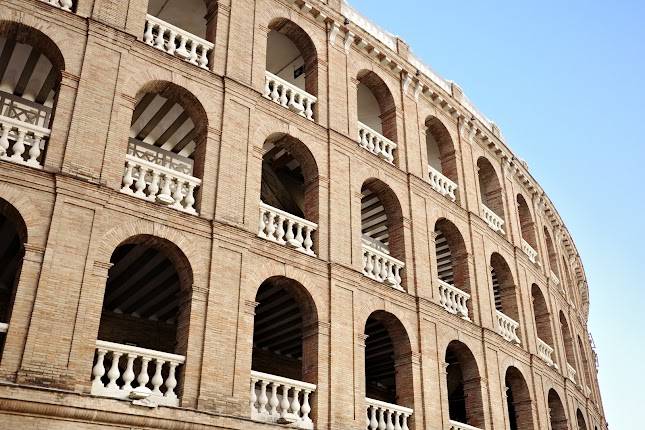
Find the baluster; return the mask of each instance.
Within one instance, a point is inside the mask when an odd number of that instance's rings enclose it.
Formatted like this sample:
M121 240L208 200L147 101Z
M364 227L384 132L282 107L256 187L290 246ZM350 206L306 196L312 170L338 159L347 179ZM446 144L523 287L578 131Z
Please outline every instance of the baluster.
M279 416L278 409L277 409L280 403L277 391L278 390L278 386L275 382L271 382L271 397L269 402L271 407L270 412L269 412L271 416Z
M311 411L311 407L309 401L310 391L306 389L305 388L303 395L303 403L301 409L302 417L302 421L306 423L312 422L311 421L311 417L310 419L309 415Z
M372 255L369 251L365 250L364 249L364 254L366 258L366 263L364 266L364 271L367 276L372 277L372 272L374 268L372 261Z
M183 58L183 59L187 59L189 56L189 54L186 48L187 40L186 36L182 35L183 34L178 34L179 40L180 38L179 47L175 50L175 54Z
M313 102L308 98L306 98L304 102L305 102L305 115L307 119L312 120L313 120Z
M271 82L272 86L271 99L275 102L279 102L280 96L279 89L279 85L277 81L273 80Z
M9 144L8 135L10 130L10 126L7 124L0 124L2 127L2 132L0 135L0 157L4 158L8 155L7 154L9 148Z
M161 374L164 361L159 359L155 359L155 366L156 364L155 373L151 380L153 387L152 394L154 395L161 396L162 394L160 390L160 386L162 385L163 381L162 374Z
M144 42L147 44L152 46L154 41L153 30L154 25L151 21L147 21L146 24L146 29L144 35Z
M178 178L177 178L175 182L174 192L172 197L174 201L174 203L171 207L176 209L183 210L182 202L184 197L183 193L183 189L184 185L183 181Z
M169 32L169 38L166 44L166 52L169 54L174 55L176 48L176 38L177 34L174 30L170 29Z
M393 415L392 411L388 410L386 412L386 430L394 430L394 425L392 421L392 417Z
M149 380L148 369L148 364L150 360L150 358L143 356L141 358L141 368L139 374L137 378L137 381L139 385L139 389L147 386Z
M297 100L297 95L294 91L290 89L289 91L288 98L288 107L296 111L299 115L303 115L303 113L299 108L299 104Z
M250 405L252 417L257 411L255 404L256 405L258 399L257 396L255 387L258 380L255 378L251 378L250 391Z
M387 280L389 281L390 276L389 276L391 264L385 257L380 257L381 264L380 268L381 270L379 276L380 280L384 281Z
M277 217L278 220L277 223L276 240L281 244L285 244L284 237L285 233L284 226L284 222L285 218L281 215L278 214Z
M267 223L267 215L265 211L265 210L260 207L260 212L258 230L258 236L262 238L267 238L265 231Z
M284 419L285 418L289 415L290 402L289 401L289 392L291 387L289 385L283 384L282 398L280 404L280 417Z
M276 214L270 211L268 213L267 234L267 238L270 240L274 241L276 240L274 235L276 230L275 220Z
M402 430L409 430L408 425L408 419L409 415L404 413L402 416Z
M311 245L310 244L308 248L304 242L303 233L303 228L306 228L302 224L298 223L296 226L296 233L295 242L297 247L301 250L305 249L305 252L310 252ZM306 227L308 233L306 233L309 238L310 236L310 232L308 227Z
M395 414L394 419L394 430L402 430L401 423L400 425L400 420L401 412L397 411L395 411L394 414Z
M133 194L131 187L133 183L134 179L132 174L133 172L134 164L130 161L126 161L126 168L125 173L123 179L123 186L120 191L129 194Z
M312 229L308 227L305 227L305 234L304 241L302 242L306 253L311 254L309 255L314 255L314 253L312 249L313 244L312 235ZM298 233L300 237L301 230L299 229Z
M260 413L266 415L267 413L266 406L269 400L267 396L266 390L267 382L263 380L261 381L260 382L260 395L258 400L259 404L259 408L258 408Z
M18 128L18 136L16 141L13 146L13 153L10 159L20 163L24 163L22 155L25 150L24 141L26 133L26 130Z
M198 56L197 51L197 44L195 41L191 40L191 45L190 56L188 60L191 64L198 65L197 60Z
M289 245L296 248L300 246L300 244L295 241L295 237L293 231L294 221L291 219L287 219L286 236L285 235L286 243Z
M374 141L375 139L370 132L366 132L367 136L367 150L374 153L375 143Z
M73 4L72 0L60 0L61 7L63 10L71 12L71 7L72 9Z
M164 397L175 399L177 399L177 396L174 390L177 384L176 376L175 375L176 371L177 363L173 362L169 362L169 371L168 376L165 383L166 391Z
M194 205L196 201L194 195L195 188L195 184L189 182L188 185L184 202L185 202L185 210L190 213L196 214L196 209L195 211Z
M128 353L127 356L127 360L126 369L122 375L124 384L122 388L124 390L129 391L133 390L131 384L134 379L133 363L137 356L136 354Z
M119 389L118 384L117 386L116 381L120 375L120 372L118 367L120 358L122 353L114 351L111 352L112 360L111 366L107 374L109 381L107 387L109 389Z
M401 286L401 283L402 279L400 275L401 268L400 266L395 264L394 267L395 286Z
M138 166L138 175L137 180L135 184L135 190L136 190L134 194L135 196L145 198L146 196L143 190L147 187L146 186L145 178L147 171L143 166Z
M148 200L154 202L159 191L159 187L160 175L159 171L158 171L154 169L152 171L152 178L149 186L148 187Z
M40 144L43 137L41 134L34 133L33 141L31 147L29 151L29 159L27 160L27 164L36 167L40 167L40 163L38 160L39 155L40 157L41 151Z
M266 99L271 99L271 95L270 80L268 77L265 77L265 81L263 93L263 97L268 98Z
M166 30L164 26L157 24L157 35L155 41L155 48L162 50L164 50L165 43L164 34Z
M299 396L300 390L294 386L293 391L293 399L291 403L290 408L291 413L297 417L298 418L300 418L300 413L301 405L299 401Z
M384 416L386 412L384 409L379 407L379 411L380 413L379 415L378 430L386 430L386 425L385 421Z
M281 91L280 92L280 103L283 107L287 107L288 105L289 97L288 99L287 93L289 90L282 84L280 84Z
M97 361L95 365L92 370L93 379L92 384L92 391L99 389L99 390L104 388L103 382L101 380L105 373L104 360L107 350L98 348L97 351Z
M157 200L165 204L169 204L173 202L173 199L171 195L171 185L172 177L168 174L164 174L164 180L161 192L157 197Z
M370 430L377 430L379 424L377 418L378 411L376 407L374 406L370 406L371 417L370 422Z
M205 46L201 46L201 54L198 60L198 64L201 68L208 69L208 52L206 47Z

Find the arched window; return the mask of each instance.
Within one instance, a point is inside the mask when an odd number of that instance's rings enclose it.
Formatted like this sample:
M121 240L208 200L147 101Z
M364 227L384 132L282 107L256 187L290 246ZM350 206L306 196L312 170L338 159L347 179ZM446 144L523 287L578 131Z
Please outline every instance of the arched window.
M563 340L565 349L566 365L566 376L574 382L576 382L576 373L577 375L576 365L574 345L572 334L570 330L569 325L563 312L560 310L559 319L560 319L561 333Z
M451 422L456 422L455 428L464 428L458 424L464 424L478 428L484 428L484 407L482 395L481 378L475 358L469 348L464 344L458 341L452 341L447 348L445 357L447 377L446 375L449 410L449 417Z
M368 429L373 430L381 429L380 422L393 423L406 429L414 407L414 396L410 342L404 327L396 317L384 311L376 311L369 316L365 328L365 387L367 410Z
M506 392L507 406L509 421L509 430L533 430L534 426L533 419L532 402L528 386L521 372L516 367L509 367L506 372L505 380Z
M521 248L533 263L537 263L537 240L534 222L528 205L522 194L517 194L517 204L520 224L521 238Z
M519 321L519 311L515 285L510 268L504 259L500 254L493 253L490 260L491 270L491 277L496 315L496 328L498 333L505 339L510 342L521 343L518 333Z
M557 256L552 238L550 233L546 226L544 228L544 233L548 255L551 278L558 286L561 282L560 271L557 262Z
M550 389L548 395L548 403L550 422L550 430L568 430L568 424L566 416L564 407L560 397L554 389Z
M468 308L467 303L471 295L470 280L468 262L468 256L464 240L456 226L446 219L440 219L435 225L435 239L436 261L439 282L440 304L448 311L468 320L472 318L472 311Z
M361 191L361 220L363 263L363 274L379 282L384 282L398 289L403 289L404 281L404 275L403 271L405 258L405 251L402 212L398 199L395 194L386 184L376 179L370 179L363 184Z
M357 86L357 106L359 143L361 147L384 159L390 163L394 163L396 157L395 152L397 139L396 118L396 107L393 96L384 81L375 72L362 70L357 77L359 82Z
M3 22L0 26L0 78L0 159L41 169L45 158L63 70L65 69L63 58L56 44L38 30L20 24Z
M305 31L293 22L286 19L277 19L270 22L267 42L266 59L266 72L264 90L264 97L274 101L308 119L313 120L315 111L318 89L318 63L316 49L314 43Z
M178 406L181 393L183 367L188 345L191 291L193 282L191 268L184 254L171 242L153 236L141 235L126 240L113 252L106 286L96 348L96 357L93 372L92 394L127 399L133 390L147 393L154 402L165 405Z
M312 298L303 286L294 280L279 276L268 279L262 283L256 295L257 306L254 321L252 366L251 379L252 385L251 410L252 420L284 424L293 422L299 428L313 429L312 406L311 398L316 389L318 344L317 339L317 311Z
M5 200L0 199L0 357L4 346L5 337L8 330L12 312L15 294L19 279L25 250L24 245L27 241L27 231L25 223L17 210Z
M477 162L478 175L482 204L482 216L491 228L495 231L505 234L504 229L505 218L504 213L502 188L496 172L490 161L484 157L480 157Z
M577 422L578 430L587 430L587 428L586 421L582 412L580 409L577 409L576 418Z
M275 134L265 141L262 170L259 236L310 255L315 255L316 251L314 238L317 227L318 215L318 171L315 159L302 142L290 136L282 134Z
M425 121L426 129L426 145L429 180L433 189L438 192L456 202L456 195L458 179L457 176L457 162L454 144L448 130L438 118L434 117L430 117Z
M154 47L205 69L210 69L212 61L213 42L215 38L216 22L217 13L211 13L218 7L214 0L149 0L144 41Z
M584 374L584 380L582 376L580 379L584 382L586 389L591 390L591 383L592 379L591 376L589 363L584 345L580 336L577 336L579 350L582 361L582 370Z
M142 90L131 120L131 126L121 192L192 214L197 214L199 207L199 191L203 169L206 140L207 121L206 114L198 100L190 93L177 85L166 82L154 82Z
M533 308L537 335L537 346L538 356L546 362L550 366L554 366L553 356L554 346L551 323L551 319L547 304L541 289L534 283L531 288Z

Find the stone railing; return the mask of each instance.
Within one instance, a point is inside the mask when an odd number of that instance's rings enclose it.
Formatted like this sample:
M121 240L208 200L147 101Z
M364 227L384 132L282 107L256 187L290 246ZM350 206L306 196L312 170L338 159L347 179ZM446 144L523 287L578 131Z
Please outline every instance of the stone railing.
M260 201L259 218L259 225L258 236L271 241L282 245L286 245L306 254L315 256L312 237L318 226L314 223L273 207Z
M308 119L313 121L313 107L317 100L317 98L307 92L277 76L267 71L265 73L265 82L263 96L268 99L273 101L283 106Z
M458 187L456 183L455 183L449 179L436 169L429 165L428 166L428 170L430 183L432 188L444 196L448 198L452 201L456 201L456 195L455 193Z
M453 420L449 420L449 424L447 428L449 430L480 430L479 428L462 423Z
M566 365L567 371L567 375L566 375L572 382L577 383L576 380L576 371L573 366L571 366L568 362Z
M214 46L212 43L205 40L151 15L147 15L146 22L146 27L143 39L145 43L156 48L166 52L171 55L181 58L190 63L205 69L209 69L209 53L213 50Z
M177 368L185 363L185 356L151 350L132 346L97 340L96 345L96 361L92 370L92 381L91 394L121 399L144 399L151 404L178 406L179 400L175 392L177 384Z
M0 333L6 333L8 330L9 325L6 323L0 323Z
M413 409L408 408L368 398L365 398L367 411L366 420L366 430L379 430L384 429L409 430L408 421L413 413Z
M2 115L0 115L0 159L37 168L42 168L42 158L46 145L46 141L50 134L50 129L35 125Z
M466 320L469 320L467 302L470 298L470 295L455 287L439 279L438 278L440 303L448 312L455 314Z
M51 5L59 8L66 11L70 11L71 13L74 4L72 0L40 0Z
M257 421L282 424L291 424L300 429L313 429L313 423L309 415L311 411L310 396L316 391L316 385L251 370L250 398L251 418Z
M538 356L550 366L554 367L555 363L553 361L552 356L554 349L545 342L539 338L537 338L537 348Z
M190 214L197 214L195 207L195 191L201 184L201 180L192 176L181 173L168 168L145 160L127 153L121 192L153 202L159 203Z
M560 285L560 281L556 274L551 270L550 273L550 279L555 286L559 286Z
M520 324L501 312L496 310L497 332L507 341L519 344L520 340L517 334L517 330Z
M176 172L191 176L193 175L194 161L187 157L182 156L136 139L129 138L127 153L140 159L159 165Z
M363 265L363 274L368 277L379 282L386 282L396 289L402 290L400 272L404 267L404 263L382 251L375 248L362 239Z
M538 254L536 250L525 240L521 238L521 248L523 251L528 257L531 262L536 263L537 263L537 258Z
M393 164L394 160L394 151L397 147L397 144L393 142L374 130L359 121L358 124L358 142L361 147Z
M491 229L502 234L506 233L503 231L504 220L496 214L484 204L481 205L483 217Z

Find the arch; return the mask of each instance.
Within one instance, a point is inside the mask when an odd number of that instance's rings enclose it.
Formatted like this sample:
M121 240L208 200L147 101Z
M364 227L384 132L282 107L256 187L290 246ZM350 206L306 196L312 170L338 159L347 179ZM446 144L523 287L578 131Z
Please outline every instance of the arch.
M577 337L580 354L582 362L582 370L585 376L581 376L581 382L584 382L585 386L591 390L591 384L592 380L591 375L589 363L584 345L580 336L578 335Z
M560 397L554 389L550 389L548 393L548 404L550 421L551 427L550 425L551 430L568 430L568 424L566 416L564 407Z
M518 193L516 199L520 225L521 237L537 252L537 239L535 229L535 224L529 207L523 195Z
M211 0L149 0L148 4L147 13L155 17L171 24L189 33L212 42L214 38L215 25L214 18L215 13L209 13L214 8L216 3Z
M491 255L490 261L492 285L494 294L495 308L519 323L519 309L517 299L516 287L511 269L503 256L496 252Z
M393 95L385 81L374 72L365 69L358 71L357 78L358 82L357 89L357 107L358 121L364 124L393 142L397 142L396 105Z
M568 322L563 312L560 311L559 315L562 338L564 343L565 351L566 364L572 367L575 372L577 372L577 368L576 364L575 353L573 338ZM570 378L575 380L575 376L570 374L567 368L566 373Z
M426 132L426 140L427 162L429 166L442 174L452 181L458 184L457 162L455 146L449 131L440 119L434 116L430 116L425 120Z
M559 268L557 262L557 255L551 235L547 227L545 225L544 230L544 234L546 243L547 251L549 262L549 266L552 273L556 275L559 281L562 282Z
M477 161L478 176L480 192L483 206L484 205L503 220L505 220L505 216L502 187L495 169L491 163L487 158L482 156Z
M544 342L553 349L554 346L551 323L551 318L547 303L540 287L536 284L532 284L531 291L535 323L538 339Z
M534 426L532 406L532 401L528 385L520 370L512 366L506 370L505 380L507 404L507 408L509 420L509 430L533 430Z
M471 296L472 294L470 280L468 257L468 253L465 242L458 228L451 222L444 218L440 218L435 224L435 259L439 280L455 287ZM473 316L472 305L468 312L468 317L472 320Z
M569 265L564 255L562 255L562 261L563 271L566 282L566 289L569 300L571 304L576 305L577 299L575 294L575 290L574 286Z
M480 372L475 358L470 349L462 342L453 339L447 346L445 355L447 388L450 420L480 428L484 428L485 422Z
M577 409L576 415L577 427L578 425L578 430L587 430L587 426L586 421L582 412L580 409Z

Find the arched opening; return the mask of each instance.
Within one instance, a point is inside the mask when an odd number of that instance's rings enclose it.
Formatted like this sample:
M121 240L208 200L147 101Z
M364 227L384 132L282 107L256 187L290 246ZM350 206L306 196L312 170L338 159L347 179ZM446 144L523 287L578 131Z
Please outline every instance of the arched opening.
M454 201L456 200L457 182L458 184L456 154L454 144L448 130L438 118L434 117L430 117L425 121L426 131L426 145L428 169L429 180L433 189L438 192Z
M5 337L8 330L11 317L16 290L18 283L25 251L24 245L27 241L27 230L24 221L17 210L6 201L0 198L0 357L4 346Z
M147 235L139 235L130 238L117 247L111 257L104 297L96 348L96 356L93 374L92 394L127 399L132 391L146 391L156 403L177 406L181 395L181 380L188 343L191 292L193 282L190 264L182 252L170 241Z
M288 135L276 134L265 141L262 168L259 236L277 243L286 245L310 255L316 255L314 238L318 220L318 170L314 157L302 142Z
M576 307L577 298L576 298L574 285L571 274L570 267L564 255L562 257L562 270L564 274L566 281L566 288L568 296L569 303Z
M569 325L563 312L561 310L559 316L560 322L561 334L563 339L565 350L566 365L567 369L566 372L566 376L574 382L576 382L576 373L577 375L575 355L574 343L571 331Z
M369 422L394 422L398 419L402 428L412 414L412 410L414 406L414 396L410 340L402 323L394 316L384 311L375 311L369 317L365 326L365 391L367 407L367 418ZM395 412L400 408L380 408L376 405L374 401L386 403L390 405L401 406L410 410L400 415Z
M560 273L557 262L557 256L552 238L550 233L546 226L544 228L544 232L547 250L551 275L551 278L555 280L556 284L560 284Z
M519 310L515 285L510 268L503 257L497 253L493 253L490 260L491 270L491 277L496 313L497 330L500 335L510 342L520 343L520 339L517 332L519 325Z
M534 222L528 205L524 197L520 193L517 196L517 203L520 225L522 244L522 249L533 263L537 262L537 241Z
M447 348L445 358L447 366L446 371L449 412L449 420L479 428L484 428L484 407L482 395L481 380L476 360L468 347L459 341L452 341Z
M149 0L148 4L146 28L144 35L144 41L148 44L203 68L209 68L212 58L213 42L215 38L217 10L217 2L212 0Z
M560 397L554 389L550 389L548 395L548 404L550 421L551 427L550 425L551 430L568 430L568 425L564 407Z
M582 368L584 375L584 379L583 381L586 389L591 390L591 381L592 381L590 372L589 361L587 360L587 356L585 348L580 336L577 336L579 350L582 361ZM581 376L581 380L583 379Z
M252 418L259 421L285 423L298 423L299 428L311 428L312 419L309 415L312 410L311 397L315 391L317 382L318 345L317 334L318 320L316 307L311 296L302 285L291 279L279 276L266 279L258 289L256 296L257 305L254 320L251 382L252 386Z
M269 25L269 31L267 37L266 64L266 74L264 92L264 96L292 110L300 115L312 120L315 110L316 96L318 92L318 64L316 48L312 40L304 30L293 22L287 19L281 18L272 21Z
M185 89L168 82L155 82L146 86L140 93L132 118L122 186L121 192L192 214L197 214L199 207L199 191L203 174L206 142L207 119L205 111L197 99Z
M580 409L577 409L576 418L577 422L578 430L587 430L587 428L586 421L582 412Z
M403 271L405 258L405 252L403 218L400 204L394 192L382 181L375 179L369 179L363 185L361 191L361 222L363 261L363 274L379 282L384 282L398 289L403 289L404 281L404 275Z
M440 292L440 301L443 307L450 312L458 315L465 319L471 319L473 315L467 304L471 294L468 260L468 255L464 240L456 226L446 219L440 219L435 225L435 239L436 261Z
M484 157L480 157L477 162L479 185L481 196L483 217L490 227L494 230L504 234L505 212L504 214L503 193L502 188L496 172L490 161Z
M54 42L38 30L14 22L0 21L0 159L41 169L45 157L62 77L62 72L65 68L62 55Z
M554 346L552 332L551 319L547 304L541 289L534 283L531 288L532 299L536 330L537 332L537 348L539 357L543 359L548 365L553 366L554 364L552 355L554 350Z
M532 402L528 386L521 372L516 367L509 367L506 372L505 380L506 392L507 406L509 421L509 430L533 430L534 426L533 421Z
M364 148L391 163L395 161L395 151L397 139L396 118L396 105L393 97L385 82L375 73L371 71L362 70L358 75L357 96L357 105L359 144Z

